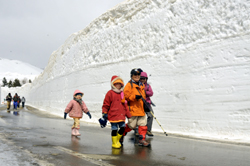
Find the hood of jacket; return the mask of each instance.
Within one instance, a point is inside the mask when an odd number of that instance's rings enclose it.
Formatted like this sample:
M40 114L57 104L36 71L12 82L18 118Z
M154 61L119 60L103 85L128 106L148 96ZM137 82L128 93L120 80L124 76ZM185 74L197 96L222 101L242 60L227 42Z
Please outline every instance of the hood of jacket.
M84 93L79 90L75 90L73 96L73 97L78 93L80 93L84 95Z

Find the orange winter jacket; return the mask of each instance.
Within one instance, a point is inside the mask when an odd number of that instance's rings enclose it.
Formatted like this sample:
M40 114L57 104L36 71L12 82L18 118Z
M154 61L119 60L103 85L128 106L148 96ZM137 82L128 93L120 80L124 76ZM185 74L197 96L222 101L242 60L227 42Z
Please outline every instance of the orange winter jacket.
M126 85L124 89L124 94L125 98L128 102L130 112L132 116L145 116L144 107L144 105L142 99L137 100L136 97L136 95L142 95L142 96L145 100L146 96L144 88L146 87L142 84L139 86L135 83L130 80ZM140 93L138 91L139 89Z

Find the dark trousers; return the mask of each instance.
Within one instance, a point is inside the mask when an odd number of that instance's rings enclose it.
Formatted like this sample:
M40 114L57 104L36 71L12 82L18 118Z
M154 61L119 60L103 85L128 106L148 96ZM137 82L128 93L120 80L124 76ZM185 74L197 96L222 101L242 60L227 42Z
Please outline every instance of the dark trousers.
M24 107L25 103L26 102L22 102L22 107Z
M152 124L153 124L153 115L150 112L146 112L147 115L147 130L151 132L152 129ZM153 110L151 109L153 114ZM152 108L152 107L151 107Z

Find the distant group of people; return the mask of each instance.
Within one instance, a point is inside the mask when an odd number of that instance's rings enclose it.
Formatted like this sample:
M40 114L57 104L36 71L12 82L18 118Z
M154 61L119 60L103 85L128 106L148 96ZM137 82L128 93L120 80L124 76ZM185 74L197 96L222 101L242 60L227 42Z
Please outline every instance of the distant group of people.
M25 105L26 100L25 97L20 98L16 92L13 98L10 92L6 97L7 105L7 111L10 112L11 101L12 103L13 101L13 109L16 110L20 107L20 103L22 103L22 107L26 106Z
M132 69L130 73L131 78L129 82L124 86L124 82L122 78L118 76L114 75L111 79L111 90L108 91L104 99L102 109L102 118L98 119L102 127L106 127L107 120L111 123L111 127L112 147L118 149L123 145L123 141L126 134L137 127L138 129L139 145L147 147L151 144L145 140L146 136L154 136L151 132L153 119L152 112L151 102L150 98L153 94L152 87L147 83L148 78L147 73L142 71L141 69ZM72 135L76 136L80 135L79 131L80 127L80 120L83 116L83 112L87 114L91 119L91 115L86 105L82 99L84 93L78 90L76 90L73 95L73 100L70 101L66 108L64 112L64 118L66 119L68 112L70 117L74 118L74 123L72 127ZM128 118L128 122L129 123L125 124L126 116Z

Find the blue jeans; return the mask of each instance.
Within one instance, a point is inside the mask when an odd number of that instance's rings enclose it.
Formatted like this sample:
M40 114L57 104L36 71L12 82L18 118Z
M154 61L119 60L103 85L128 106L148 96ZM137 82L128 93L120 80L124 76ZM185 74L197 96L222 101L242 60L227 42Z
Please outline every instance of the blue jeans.
M14 104L14 109L17 109L17 105L18 103L14 101L13 106Z
M120 122L116 123L111 123L111 130L118 130L118 125L119 127L119 128L124 127L125 127L125 122Z

